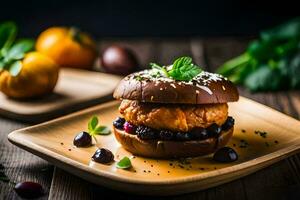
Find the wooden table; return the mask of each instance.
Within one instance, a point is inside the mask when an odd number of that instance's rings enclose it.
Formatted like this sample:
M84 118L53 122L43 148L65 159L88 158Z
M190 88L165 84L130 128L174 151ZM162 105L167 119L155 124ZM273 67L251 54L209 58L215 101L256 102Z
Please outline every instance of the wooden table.
M109 197L112 199L141 199L141 196L136 196L122 193L97 186L81 179L53 166L49 163L10 144L7 140L7 134L12 131L30 125L3 118L0 118L0 163L5 166L5 172L12 181L17 182L28 180L41 183L47 193L40 199L101 199ZM180 39L151 39L134 39L120 40L105 39L99 43L100 50L113 43L118 43L132 48L137 54L141 62L140 65L146 67L150 61L166 64L170 63L175 57L186 55L191 55L194 59L196 63L204 67L209 71L213 71L222 63L226 60L243 52L249 40L245 39L228 38L216 39L211 38L205 39L198 38ZM229 183L213 188L206 190L184 195L169 197L164 197L161 199L226 199L236 199L240 200L245 199L300 199L300 154L298 154L251 175ZM298 119L300 118L300 91L287 91L272 93L265 93L251 94L242 88L239 88L241 95L245 96L267 105L284 113ZM17 199L17 196L10 185L0 182L0 199ZM145 197L145 199L153 199L153 197Z

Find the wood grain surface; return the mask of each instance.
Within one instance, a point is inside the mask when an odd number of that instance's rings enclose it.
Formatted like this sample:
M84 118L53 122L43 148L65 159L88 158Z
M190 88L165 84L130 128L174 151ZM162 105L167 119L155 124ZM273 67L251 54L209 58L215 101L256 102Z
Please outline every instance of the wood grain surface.
M7 135L10 131L29 125L2 118L0 118L0 163L4 164L6 173L13 181L17 182L23 180L34 180L41 183L47 192L43 199L102 199L108 197L112 199L153 199L153 197L145 197L118 192L94 185L57 168L53 171L51 167L45 173L44 168L50 165L46 162L14 146L7 141ZM215 199L235 199L239 200L248 199L300 199L300 155L298 154L277 163L271 166L243 178L206 190L188 194L170 197L158 197L154 199L174 199L178 200L185 199L202 199L206 200ZM198 64L202 64L207 70L212 71L219 65L226 60L241 53L247 45L248 39L240 38L222 38L218 39L212 38L205 39L199 38L177 39L142 39L106 39L98 44L102 50L110 44L120 43L133 49L137 54L140 60L141 66L146 67L150 61L161 63L168 63L175 57L179 55L192 55ZM300 91L286 91L271 93L264 93L252 94L248 92L243 88L239 88L241 94L280 111L300 120ZM10 185L0 182L0 199L18 199Z

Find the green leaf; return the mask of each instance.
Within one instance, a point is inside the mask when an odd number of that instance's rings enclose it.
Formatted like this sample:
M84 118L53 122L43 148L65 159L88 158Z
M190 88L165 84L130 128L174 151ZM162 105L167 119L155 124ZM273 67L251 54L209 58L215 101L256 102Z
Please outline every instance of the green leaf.
M169 77L168 70L167 72L166 68L159 65L155 63L150 63L149 65L153 68L151 69L156 69L158 73L159 72L162 72L159 74L165 75L163 76Z
M261 67L249 75L245 80L245 86L252 91L263 91L267 90L271 91L280 89L285 79L284 78L280 73L278 69L274 70L275 69L272 69L266 65L262 67Z
M16 37L17 33L17 27L15 23L13 22L5 22L1 24L0 25L0 58L5 55L7 51L13 43Z
M231 74L238 68L250 62L251 57L250 56L248 53L245 53L241 55L230 60L226 62L217 69L217 73L221 74L225 76L229 76Z
M191 65L192 63L192 58L190 57L180 57L176 59L173 64L173 69L178 69L183 66L186 65Z
M300 54L297 54L291 61L289 67L290 65L290 69L288 73L289 73L290 80L290 84L291 88L295 89L299 89L300 87Z
M8 51L5 57L6 62L8 62L12 60L18 60L23 58L25 54L26 53L33 49L35 43L34 40L28 39L24 39L15 43Z
M127 169L131 167L132 166L131 162L129 158L125 156L125 157L122 158L116 165L117 168L122 169Z
M97 116L93 116L90 120L88 124L88 129L90 133L93 133L96 128L98 124L98 120Z
M109 135L111 132L109 128L105 126L99 126L94 129L94 134L99 135Z
M174 61L172 68L168 73L173 79L183 81L189 81L199 74L202 71L201 68L196 65L195 66L192 62L192 58L188 57L180 57Z
M267 41L286 40L293 38L295 38L300 37L300 17L293 19L285 23L268 30L260 32L262 33L260 34L262 39Z
M17 61L13 62L13 63L9 65L8 70L11 75L15 77L16 76L19 74L22 68L22 62L20 61Z

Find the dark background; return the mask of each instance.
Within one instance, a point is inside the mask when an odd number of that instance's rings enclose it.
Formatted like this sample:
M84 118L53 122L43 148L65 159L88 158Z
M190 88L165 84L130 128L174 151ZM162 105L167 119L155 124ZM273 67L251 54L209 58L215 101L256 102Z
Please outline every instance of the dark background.
M249 36L256 35L262 29L270 27L298 15L299 11L295 1L286 0L278 2L272 1L268 2L262 1L218 1L214 0L198 1L187 0L179 1L172 0L158 1L134 0L128 1L106 0L90 1L86 0L76 1L64 1L60 0L48 1L37 0L17 1L1 1L0 21L13 20L17 22L20 27L20 32L21 36L33 37L49 26L60 25L77 26L84 30L89 32L97 38L102 37L107 37L166 36L170 37L199 36Z

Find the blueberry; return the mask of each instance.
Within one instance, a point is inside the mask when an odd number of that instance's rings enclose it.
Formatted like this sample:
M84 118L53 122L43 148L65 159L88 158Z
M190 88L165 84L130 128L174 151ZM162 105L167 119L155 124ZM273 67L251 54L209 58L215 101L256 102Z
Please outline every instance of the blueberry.
M213 124L207 128L208 133L209 137L213 137L217 136L221 133L222 129L222 128L218 126L218 125L214 123L215 124Z
M73 139L73 144L78 147L87 147L92 145L92 138L90 134L84 131L81 132L75 136L74 141Z
M184 141L191 140L191 139L188 133L181 132L177 132L175 138L176 136L176 140L180 141Z
M109 150L104 148L100 148L98 149L97 149L95 153L92 157L92 160L99 163L106 164L112 162L114 160L114 156L112 152Z
M155 130L145 126L138 126L136 130L136 131L138 138L143 139L141 140L146 140L157 139L158 137L158 135L156 131Z
M174 133L172 131L166 130L161 130L159 134L160 134L160 139L165 140L172 140L174 137Z
M125 122L125 119L120 117L116 118L116 119L113 123L114 127L118 129L123 130L123 126Z
M238 155L235 150L229 147L224 147L220 149L216 152L215 153L213 157L214 160L218 162L225 163L233 162L237 160L238 160Z
M20 197L29 199L41 197L44 193L42 186L38 183L32 182L20 182L22 183L17 183L14 188L14 189L16 192Z
M230 115L226 120L224 124L222 125L222 129L226 131L227 130L228 130L232 127L233 127L235 121L234 120Z
M207 130L203 128L199 127L198 127L196 128L195 128L188 133L190 138L193 140L202 140L208 138L209 135Z

